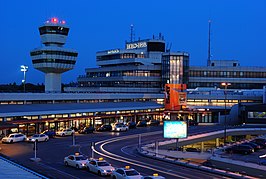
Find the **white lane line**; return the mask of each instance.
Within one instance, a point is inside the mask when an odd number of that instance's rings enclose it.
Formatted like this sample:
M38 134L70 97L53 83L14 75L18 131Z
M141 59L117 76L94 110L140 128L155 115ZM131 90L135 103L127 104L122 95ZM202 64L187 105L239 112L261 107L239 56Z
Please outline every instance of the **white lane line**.
M41 164L40 162L40 164L45 166L46 167L56 171L56 172L69 176L74 179L79 179L79 178L70 174L65 172L52 167L47 165L43 163ZM62 164L62 163L61 162L61 164Z
M174 176L180 178L186 179L190 179L191 178L181 176L176 174L170 173L163 170L157 169L152 167L154 167L154 166L146 163L131 159L126 158L109 152L104 149L103 146L110 143L121 140L130 138L139 137L135 135L132 135L128 136L118 137L114 139L110 139L102 141L95 143L95 145L100 145L101 150L104 152L105 153L98 152L100 151L95 150L95 148L93 148L93 151L98 154L111 159L122 162L137 166L148 169L153 170L157 172L160 172L169 175ZM154 132L149 134L150 135L154 135ZM149 136L148 135L147 133L145 136ZM156 134L158 133L157 131ZM147 166L148 165L150 166Z
M132 157L136 157L135 158L138 156L134 155L133 155L125 151L127 150L124 150L130 146L123 146L125 147L121 148L121 152Z

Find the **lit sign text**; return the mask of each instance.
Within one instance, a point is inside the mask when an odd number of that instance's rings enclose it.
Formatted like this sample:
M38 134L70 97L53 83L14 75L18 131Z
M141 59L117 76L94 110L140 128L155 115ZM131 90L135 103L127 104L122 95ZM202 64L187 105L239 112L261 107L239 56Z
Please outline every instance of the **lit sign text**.
M147 43L145 42L139 42L137 43L131 43L126 45L126 49L132 49L143 48L147 47Z
M108 54L112 54L121 52L118 50L120 49L116 49L112 50L108 50L107 53Z

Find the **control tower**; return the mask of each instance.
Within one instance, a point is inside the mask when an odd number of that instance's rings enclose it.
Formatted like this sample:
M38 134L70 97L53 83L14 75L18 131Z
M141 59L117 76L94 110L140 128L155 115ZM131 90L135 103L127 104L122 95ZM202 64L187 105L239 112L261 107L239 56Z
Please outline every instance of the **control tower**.
M45 92L49 92L56 93L61 92L61 74L74 68L78 54L76 51L67 49L63 47L66 41L68 35L69 29L66 25L66 23L64 20L60 21L56 18L53 18L45 22L43 26L39 27L39 32L41 37L41 41L44 46L34 49L30 53L32 59L33 67L45 73Z

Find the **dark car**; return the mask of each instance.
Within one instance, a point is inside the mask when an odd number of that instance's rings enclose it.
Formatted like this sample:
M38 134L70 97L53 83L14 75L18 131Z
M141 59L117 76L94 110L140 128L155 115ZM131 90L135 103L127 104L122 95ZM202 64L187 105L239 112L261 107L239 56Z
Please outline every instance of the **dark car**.
M266 139L262 138L257 138L253 140L252 141L252 142L257 144L261 146L262 148L266 148Z
M246 155L254 152L254 148L250 147L252 146L246 145L241 144L239 145L235 145L227 148L224 150L228 153L233 153L246 154Z
M76 127L72 127L69 129L75 130L73 131L78 132L78 128Z
M188 152L201 152L200 149L192 147L191 147L184 149Z
M52 130L46 130L44 131L40 134L45 134L46 135L50 138L54 138L56 136L56 132Z
M189 120L188 123L189 126L197 126L198 124L198 122L194 120Z
M93 133L95 130L95 128L93 127L86 127L78 131L78 133L83 134Z
M147 127L147 122L143 120L144 121L140 121L137 123L137 127Z
M96 130L99 131L111 131L112 130L112 126L110 125L104 124L106 125L103 125L97 128Z
M131 121L127 123L127 126L130 128L128 129L132 129L136 128L136 123L132 121Z
M147 122L147 125L152 126L157 126L161 123L157 120L151 120Z
M252 147L252 149L253 147L255 151L257 151L263 147L261 146L260 145L253 142L246 142L241 144L246 145L248 145Z

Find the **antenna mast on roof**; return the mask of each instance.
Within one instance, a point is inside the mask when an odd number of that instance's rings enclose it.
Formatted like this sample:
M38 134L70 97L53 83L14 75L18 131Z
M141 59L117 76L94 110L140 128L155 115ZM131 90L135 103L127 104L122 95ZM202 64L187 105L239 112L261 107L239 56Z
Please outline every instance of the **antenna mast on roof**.
M208 37L208 53L207 66L210 66L211 56L211 20L208 21L209 26Z
M131 23L130 30L130 42L136 41L135 40L134 27L133 23L132 25Z

